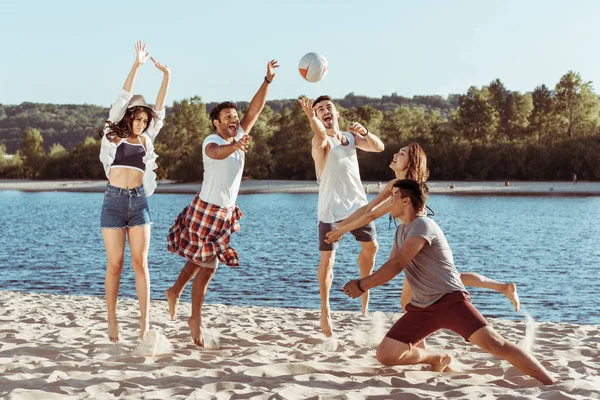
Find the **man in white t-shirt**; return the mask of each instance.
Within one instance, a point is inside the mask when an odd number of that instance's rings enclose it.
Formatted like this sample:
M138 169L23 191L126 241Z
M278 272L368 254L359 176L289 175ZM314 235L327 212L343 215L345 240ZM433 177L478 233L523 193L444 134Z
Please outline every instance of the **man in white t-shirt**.
M264 107L269 86L275 75L274 69L278 67L277 61L273 60L268 63L266 75L262 84L250 103L247 111L240 122L236 105L230 102L220 103L211 110L210 117L215 132L204 140L202 146L204 177L201 191L197 193L192 203L179 214L168 234L168 250L188 259L173 286L165 291L168 302L170 317L175 319L178 300L187 283L193 278L192 295L192 312L188 323L194 344L204 347L204 338L202 330L202 307L209 283L216 270L219 260L232 268L240 265L237 252L229 246L230 235L240 229L239 220L242 214L236 203L242 177L246 153L251 138L249 134Z
M321 301L321 312L320 325L325 336L332 337L332 326L330 314L329 294L333 278L333 268L337 243L329 243L325 241L327 233L335 228L336 224L348 217L359 208L367 204L367 200L360 177L356 152L356 148L371 152L380 152L384 150L384 145L380 139L356 121L349 126L349 132L340 131L338 120L339 115L331 97L321 96L314 101L300 98L299 102L308 118L314 134L312 141L312 154L315 164L317 179L319 183L318 221L320 260L318 273ZM351 232L361 244L361 251L358 257L358 263L361 277L369 275L373 270L377 247L375 226L373 222ZM367 291L362 298L362 310L364 315L368 315L368 307L369 295Z

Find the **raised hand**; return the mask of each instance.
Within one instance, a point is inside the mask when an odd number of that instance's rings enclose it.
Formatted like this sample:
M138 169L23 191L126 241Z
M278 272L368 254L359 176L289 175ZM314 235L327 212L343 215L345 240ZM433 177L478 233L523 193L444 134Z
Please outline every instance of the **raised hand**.
M266 77L269 82L272 82L275 76L274 68L279 68L278 62L276 60L272 60L268 63L267 68L267 70Z
M298 101L300 105L309 119L313 119L315 117L315 113L313 109L313 100L305 98L299 98Z
M234 146L236 150L240 150L244 152L248 152L249 142L252 138L252 137L248 135L244 135L241 139L234 144Z
M349 128L348 128L350 132L356 133L361 135L362 136L366 135L368 131L367 128L366 128L359 123L358 122L354 122L350 124Z
M146 43L141 42L143 41L138 41L135 46L136 54L136 63L140 64L144 64L147 60L149 55L150 54L146 52Z
M170 74L171 72L168 66L159 62L152 57L150 57L151 59L154 63L156 67L157 68L165 74Z

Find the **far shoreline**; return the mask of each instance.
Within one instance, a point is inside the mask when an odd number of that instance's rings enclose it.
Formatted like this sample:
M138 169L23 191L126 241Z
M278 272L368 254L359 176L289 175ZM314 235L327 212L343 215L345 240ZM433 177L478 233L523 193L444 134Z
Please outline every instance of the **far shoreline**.
M600 182L579 182L575 184L569 181L510 181L509 186L501 181L429 181L430 194L459 195L469 196L478 195L505 196L600 196ZM104 192L107 180L0 180L0 191L45 192L87 192L100 193ZM241 182L240 194L270 194L275 193L298 194L318 194L318 185L316 181L272 180L260 180L246 179ZM165 180L159 180L155 194L196 194L201 188L201 182L181 183ZM379 181L363 181L363 186L368 187L368 194L378 194ZM387 181L381 181L381 187L385 186Z

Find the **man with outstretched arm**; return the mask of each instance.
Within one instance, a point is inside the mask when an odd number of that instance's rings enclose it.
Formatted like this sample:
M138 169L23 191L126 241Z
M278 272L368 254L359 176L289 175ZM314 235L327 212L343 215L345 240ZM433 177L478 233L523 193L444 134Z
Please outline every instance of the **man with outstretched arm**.
M344 287L344 293L353 298L361 296L365 291L388 282L404 270L413 291L413 297L404 314L387 333L377 349L377 358L380 363L390 366L424 363L432 365L432 370L442 372L451 363L451 356L446 353L438 353L415 346L429 335L440 329L449 329L488 352L509 362L520 371L531 376L545 384L554 384L554 379L532 354L507 341L491 327L471 303L469 296L454 265L452 252L440 227L432 219L422 215L427 199L428 191L426 184L404 178L393 185L391 215L403 223L397 228L393 248L389 260L374 273L364 278L349 281Z
M274 70L279 67L276 60L268 62L266 75L259 89L251 101L243 119L239 121L236 104L229 102L220 103L211 110L210 117L215 133L207 137L202 144L204 175L201 191L197 194L191 204L180 213L168 233L168 250L188 259L173 286L165 291L171 319L175 319L178 300L187 283L193 278L191 316L188 322L193 342L197 345L204 346L204 338L202 330L202 308L209 283L215 272L219 261L233 268L240 265L237 251L229 246L230 235L240 229L239 220L242 214L236 203L241 182L246 153L251 138L249 134L264 107L269 86L275 76Z
M306 99L298 99L309 121L314 134L312 141L312 153L319 185L318 212L318 223L320 259L318 270L318 276L321 301L321 312L320 325L325 336L332 337L332 326L330 314L329 294L333 278L333 268L337 243L327 243L324 236L339 223L361 207L367 204L367 200L360 177L356 148L371 152L380 152L385 149L381 140L366 128L357 122L350 124L348 133L339 129L339 114L335 105L329 96L320 96L314 101ZM377 248L375 225L371 223L351 231L361 246L358 261L361 277L369 275L373 270ZM362 307L363 315L368 315L369 294L365 293L362 298Z

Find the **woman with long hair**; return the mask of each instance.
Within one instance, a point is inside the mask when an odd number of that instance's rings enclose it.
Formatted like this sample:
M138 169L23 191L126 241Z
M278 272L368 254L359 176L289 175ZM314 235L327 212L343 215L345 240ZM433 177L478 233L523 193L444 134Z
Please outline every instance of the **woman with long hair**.
M135 279L135 283L140 309L139 338L143 339L149 328L149 317L150 285L148 269L148 255L152 220L147 199L156 189L156 175L154 171L157 167L153 143L162 126L165 113L165 101L169 86L171 73L168 67L151 58L157 68L164 74L154 108L147 104L142 95L131 95L139 68L147 61L149 55L146 51L146 44L139 41L135 44L136 57L122 90L110 110L103 132L100 156L108 180L101 215L101 227L107 255L107 265L105 279L105 294L108 313L108 334L110 342L117 343L120 339L120 335L116 311L121 272L123 267L126 242L128 238Z
M339 241L343 234L366 224L390 212L391 208L391 192L393 184L399 179L411 179L421 182L426 182L429 176L429 171L427 167L427 157L421 146L415 142L411 142L408 146L401 148L393 157L390 167L395 173L396 178L390 181L382 191L370 202L356 211L327 234L327 240L331 242ZM520 303L515 283L501 283L476 273L460 273L462 283L466 286L479 287L498 291L509 299L517 311L519 311ZM412 291L406 279L404 279L401 297L401 303L403 312L412 299Z

